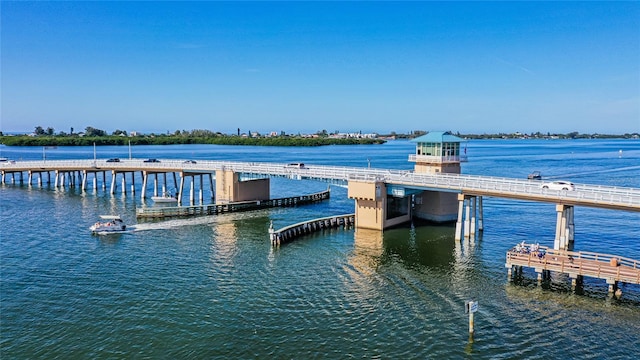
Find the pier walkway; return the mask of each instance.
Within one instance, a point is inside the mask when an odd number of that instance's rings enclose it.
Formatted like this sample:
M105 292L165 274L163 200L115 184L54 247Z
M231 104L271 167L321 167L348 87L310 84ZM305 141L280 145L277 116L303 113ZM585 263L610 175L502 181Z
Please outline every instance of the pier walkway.
M542 280L544 272L552 271L569 275L572 280L572 287L584 276L589 277L603 279L609 284L609 291L613 292L618 283L640 284L640 261L615 255L581 251L554 250L545 246L538 246L537 251L531 251L533 244L520 244L507 251L505 265L508 269L508 275L511 280L513 267L522 267L533 268L538 275L538 281Z
M135 211L138 218L165 219L163 218L215 215L223 213L250 211L278 207L288 207L309 204L326 200L330 198L330 189L319 193L307 195L264 200L247 201L230 203L188 206L166 207L152 207L140 208Z

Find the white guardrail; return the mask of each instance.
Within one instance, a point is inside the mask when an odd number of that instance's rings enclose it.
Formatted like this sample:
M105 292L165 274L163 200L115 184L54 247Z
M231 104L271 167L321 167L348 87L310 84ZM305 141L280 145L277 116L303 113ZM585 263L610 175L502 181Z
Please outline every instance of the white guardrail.
M640 210L640 188L618 187L583 184L575 184L575 191L551 190L542 188L543 181L497 177L442 173L432 174L416 173L409 170L392 170L369 168L311 165L300 168L281 163L216 161L210 160L199 160L195 163L183 160L167 159L158 159L158 162L145 162L145 159L122 159L118 162L110 162L103 160L56 160L7 162L0 165L0 170L5 172L32 171L52 171L57 169L72 170L117 170L121 169L172 171L190 171L213 172L217 170L228 170L241 173L270 176L279 176L300 179L312 179L333 182L337 181L346 183L350 180L367 181L379 181L387 184L420 189L437 189L468 193L490 193L495 196L503 195L507 197L533 197L550 201L559 200L573 200L579 202L588 202L596 204L620 205Z

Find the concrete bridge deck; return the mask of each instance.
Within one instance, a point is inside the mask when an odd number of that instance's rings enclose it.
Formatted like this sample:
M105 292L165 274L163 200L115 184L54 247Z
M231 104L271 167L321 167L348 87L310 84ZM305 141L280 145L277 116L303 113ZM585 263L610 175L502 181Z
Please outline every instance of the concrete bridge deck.
M523 179L441 173L437 174L416 173L409 170L400 170L312 165L301 168L289 167L285 164L277 163L235 162L199 160L196 164L174 159L160 159L160 162L148 163L141 159L131 159L118 162L106 162L106 160L68 160L18 161L1 165L2 179L8 174L24 172L65 171L85 171L89 172L102 171L128 172L141 171L151 172L214 173L219 170L232 171L240 174L241 178L248 179L263 177L286 177L294 179L309 179L344 185L351 181L385 182L394 195L401 196L412 190L430 190L478 196L490 196L571 205L575 205L631 211L640 211L640 188L616 187L585 184L576 184L574 191L541 189L541 182Z

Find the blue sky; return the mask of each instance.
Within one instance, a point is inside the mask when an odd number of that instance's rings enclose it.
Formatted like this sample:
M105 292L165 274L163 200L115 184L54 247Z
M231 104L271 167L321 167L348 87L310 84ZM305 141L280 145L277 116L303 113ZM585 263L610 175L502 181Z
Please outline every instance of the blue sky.
M420 130L449 130L463 133L534 132L626 133L640 131L640 2L163 2L1 2L1 132L32 131L37 126L52 127L57 131L82 131L87 125L108 131L120 130L146 132L204 129L229 133L240 131L279 132L354 131L387 133Z

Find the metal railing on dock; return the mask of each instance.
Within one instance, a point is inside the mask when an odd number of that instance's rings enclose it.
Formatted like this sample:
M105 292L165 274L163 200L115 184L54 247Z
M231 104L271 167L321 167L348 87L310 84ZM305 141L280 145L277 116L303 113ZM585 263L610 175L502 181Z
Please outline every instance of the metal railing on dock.
M571 277L583 276L604 279L610 284L617 282L640 284L640 261L615 255L581 251L577 252L551 249L540 245L537 250L531 251L531 244L520 244L506 252L506 267L510 269L514 266L519 266L532 268L539 273L543 271L553 271L567 274Z
M136 209L136 216L139 218L156 218L189 217L196 216L215 215L225 213L239 212L257 210L278 207L286 207L302 205L323 201L330 198L330 189L314 194L274 199L215 204L191 206L165 207L161 207L155 208L151 207Z
M343 215L338 215L314 219L287 226L277 230L273 230L273 224L270 225L269 232L272 245L276 246L307 234L329 228L335 228L342 227L346 228L355 224L355 214L347 214Z

